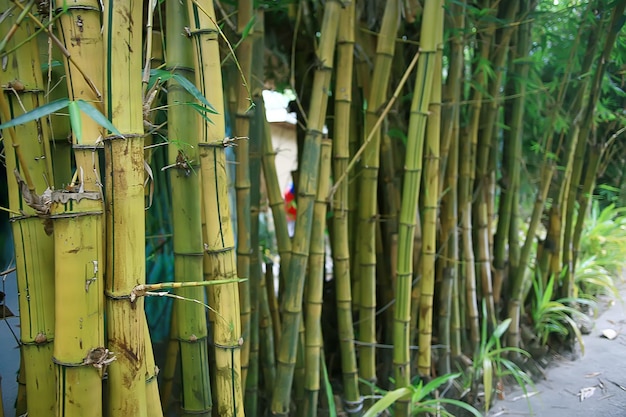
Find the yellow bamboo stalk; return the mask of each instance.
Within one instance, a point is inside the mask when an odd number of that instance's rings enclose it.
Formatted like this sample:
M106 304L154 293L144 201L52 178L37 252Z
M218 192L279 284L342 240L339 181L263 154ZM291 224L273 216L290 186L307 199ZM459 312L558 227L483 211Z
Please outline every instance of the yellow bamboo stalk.
M231 279L236 277L236 265L235 246L228 194L225 147L229 143L225 138L224 99L222 91L222 77L220 65L218 38L219 34L212 0L189 2L190 29L196 65L196 83L201 92L218 113L211 116L211 122L202 119L199 131L199 147L202 178L202 189L204 226L205 280ZM215 380L214 387L217 403L217 412L221 417L242 416L244 412L243 401L243 386L241 376L241 345L245 342L241 336L241 321L238 283L234 283L209 287L209 302L216 312L212 315L213 325L213 342L215 349Z
M359 390L355 347L353 341L355 337L352 314L352 301L349 236L349 184L345 180L339 186L333 200L333 265L336 284L337 321L340 344L341 361L345 402L344 407L347 411L358 410L362 405ZM335 92L335 134L333 150L334 163L333 167L335 179L346 169L350 156L349 142L351 134L357 136L351 123L353 70L355 35L355 5L352 1L348 6L343 9L341 19L343 23L339 29L337 47L337 80Z
M55 408L55 379L52 358L55 334L54 295L54 248L49 224L44 224L34 209L28 205L24 198L31 192L42 194L53 181L48 129L44 120L37 120L4 131L9 204L15 252L18 286L18 299L20 315L20 336L23 364L20 374L20 379L25 379L27 413L32 416L52 416ZM0 71L0 80L3 90L0 100L1 118L7 121L44 104L45 100L43 96L44 86L41 76L38 47L34 38L20 47L13 53L6 56L6 71ZM17 29L8 46L13 47L35 32L33 22L26 18ZM0 25L0 36L4 37L8 28L8 22L15 22L16 15L9 13L7 23ZM19 172L27 180L22 186L15 178L13 172ZM0 3L0 10L9 10L10 4L7 0ZM31 185L27 185L30 177Z
M424 187L422 191L423 201L423 234L421 272L422 270L419 313L419 334L418 343L419 347L418 370L421 375L430 375L432 354L430 347L432 342L434 298L437 246L436 238L437 232L439 196L439 174L441 103L442 88L441 83L443 47L443 1L436 0L432 10L426 2L424 10L424 19L429 20L431 15L434 20L434 42L435 52L431 79L432 87L429 98L428 119L424 149ZM421 45L422 51L430 53L432 46L430 38L423 38Z
M305 378L304 387L305 393L303 414L312 417L317 416L319 389L320 391L320 362L322 346L322 324L321 320L323 293L323 286L325 275L325 252L326 208L326 197L328 193L330 184L330 164L332 141L324 138L321 145L319 179L314 209L313 224L307 282L307 291L305 333L305 350L304 354L305 366Z
M109 0L105 4L104 14L105 66L105 81L104 85L105 111L108 117L124 137L107 136L104 142L106 186L107 256L105 293L107 297L107 348L116 354L117 360L109 367L107 413L110 417L131 415L140 417L147 416L146 378L146 342L144 304L141 298L131 303L128 296L136 285L145 283L145 250L143 115L141 74L142 58L139 52L142 47L142 2L134 0L130 1Z
M236 56L240 66L242 80L238 80L236 91L237 97L237 106L235 115L234 136L242 139L238 143L235 149L236 161L235 180L237 219L237 276L245 280L240 285L241 320L242 332L244 343L241 350L242 372L242 384L246 386L246 381L249 358L250 345L247 341L250 335L250 285L247 279L250 275L251 238L250 223L250 186L249 149L249 141L250 121L252 104L248 85L251 75L253 39L251 35L254 30L254 26L248 27L253 18L253 2L249 0L238 0L237 31L238 36L244 36L244 31L248 28L248 32L240 41L237 49Z
M170 142L168 149L168 161L172 200L172 219L175 280L179 282L195 282L203 280L203 242L201 222L201 196L199 192L201 182L196 113L182 103L192 102L193 98L176 80L171 79L168 85L168 138ZM181 416L210 416L212 407L208 354L208 333L205 308L201 304L182 301L177 301L172 305L177 322L175 335L179 345L181 365ZM175 1L165 3L168 17L166 30L167 46L165 53L167 69L182 77L193 78L193 60L190 40L180 35L189 24L187 14L188 9L186 2ZM200 287L188 287L177 289L176 295L192 300L204 301L204 289Z
M308 259L314 199L318 180L320 142L326 113L337 32L339 24L339 12L341 5L339 1L329 1L324 8L324 16L322 24L320 42L317 53L320 64L315 73L308 116L307 131L299 173L296 228L293 241L292 252L285 292L283 308L283 332L279 346L276 382L273 393L271 407L272 412L279 415L288 414L290 406L290 394L293 382L299 332L301 321L301 314L305 271Z
M365 131L371 136L371 140L366 146L361 163L362 171L360 186L359 211L360 228L359 249L360 313L359 340L364 343L359 349L359 377L367 381L375 383L377 379L376 372L376 318L375 314L376 304L376 252L377 194L381 133L378 121L380 108L386 100L393 55L395 50L395 41L399 23L400 8L398 2L386 3L376 50L376 57L371 89L367 101L367 110L365 120ZM372 389L364 385L363 389Z
M398 243L398 272L396 292L396 303L394 333L394 364L397 387L404 387L410 383L410 356L409 348L410 342L411 302L413 270L413 256L417 211L423 161L424 137L428 112L428 107L433 83L434 59L436 47L439 10L442 6L438 0L425 2L425 16L421 34L421 48L409 123L407 138L407 150L405 164L405 176L403 186ZM410 410L409 399L403 399L398 410L402 414L406 415ZM428 346L420 347L420 356L419 360L420 370L423 363L422 356L425 350L430 356L430 340L425 340ZM429 289L429 286L420 285L420 329L422 329L423 321L429 317L422 317L421 293L423 288ZM420 332L420 343L424 340Z
M103 415L101 378L103 362L110 359L104 347L104 326L103 269L105 263L104 208L99 169L99 160L96 149L102 135L100 126L89 117L81 115L82 132L72 132L72 140L76 166L76 181L70 190L55 191L52 195L52 216L54 227L55 249L55 300L57 340L54 351L54 360L56 364L58 401L57 416L99 416ZM99 90L103 76L101 61L103 51L99 3L94 0L86 0L70 5L59 21L60 39L75 61L73 66L65 59L69 99L74 100L80 99L101 104L82 74L86 72ZM92 363L96 354L102 357Z

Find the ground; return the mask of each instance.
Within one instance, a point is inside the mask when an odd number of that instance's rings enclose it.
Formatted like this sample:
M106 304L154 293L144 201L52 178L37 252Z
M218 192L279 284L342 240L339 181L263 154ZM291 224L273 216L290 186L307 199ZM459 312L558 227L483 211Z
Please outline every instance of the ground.
M497 401L488 414L489 417L506 416L569 417L609 417L626 416L626 284L621 284L621 300L606 304L606 309L596 320L590 334L584 336L585 353L572 360L557 355L551 362L545 373L545 378L536 382L535 386L527 388L530 398L526 399L521 388L507 390L505 399ZM613 340L603 337L603 331L607 329L615 330L618 334Z

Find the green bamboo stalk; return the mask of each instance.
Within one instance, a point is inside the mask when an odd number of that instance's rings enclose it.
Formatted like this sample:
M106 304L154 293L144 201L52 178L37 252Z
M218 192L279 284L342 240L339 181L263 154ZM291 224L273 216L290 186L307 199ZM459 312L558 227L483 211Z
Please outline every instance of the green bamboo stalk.
M251 318L250 323L250 350L248 374L246 382L246 390L244 399L245 415L258 415L258 394L260 377L259 373L260 361L260 320L261 306L260 297L265 288L260 286L264 279L262 272L259 233L259 222L261 191L261 156L262 138L265 127L265 112L258 109L264 105L262 97L259 90L254 97L254 114L250 128L250 141L249 154L251 191L250 192L250 221L251 244L250 283L249 287L250 291ZM256 15L258 23L263 24L263 11L257 11ZM253 46L257 49L260 44L255 38Z
M287 274L291 257L291 239L289 234L285 210L285 205L278 180L277 172L275 162L276 151L272 143L272 137L269 122L265 121L265 131L263 137L262 149L263 153L262 158L262 165L265 184L275 227L277 246L278 252L280 259L280 273L282 277ZM279 336L280 323L278 315L273 315L274 319L274 328ZM274 293L270 293L270 307L273 307L272 296ZM280 338L276 337L275 342L278 343ZM269 291L271 286L267 286Z
M431 350L433 319L433 305L435 281L437 219L439 198L439 151L440 141L441 75L443 47L443 1L433 1L432 4L425 3L424 15L425 23L433 18L433 27L423 27L421 44L422 56L425 62L424 73L420 73L418 68L418 76L416 83L416 91L422 101L418 107L419 111L423 111L423 106L428 103L427 117L421 117L428 120L426 128L423 155L424 163L424 186L421 190L423 201L423 236L421 266L422 277L420 282L419 329L419 344L418 370L421 375L430 375L431 369ZM424 141L421 128L416 138L419 142ZM434 31L434 36L430 35L424 36L426 31ZM426 87L425 83L431 83L431 88ZM408 162L406 170L410 168ZM405 380L406 385L410 382Z
M526 273L532 248L538 227L540 223L545 203L555 169L555 162L550 156L554 133L554 121L564 101L567 84L564 79L559 86L553 109L547 122L547 128L540 143L544 150L544 154L540 169L540 177L532 213L528 226L528 231L522 248L520 252L518 264L510 286L510 296L508 306L508 313L512 320L510 327L508 341L510 346L518 346L520 342L519 328L520 324L520 312L524 289L530 287L527 281L532 275ZM576 37L573 42L569 60L563 75L568 79L573 70L575 54L579 46L582 33L582 25L578 30ZM588 14L592 5L588 5L584 15Z
M104 85L105 111L108 117L125 138L106 136L104 145L105 151L106 200L107 260L105 271L105 292L107 296L107 345L110 351L115 352L117 361L109 367L107 413L111 417L132 415L140 417L147 416L147 406L145 373L146 347L145 332L144 303L141 299L132 304L126 298L135 286L145 282L145 264L144 257L145 237L142 90L141 83L141 54L131 52L141 50L142 2L109 1L105 5L104 21L105 79Z
M583 120L583 116L585 107L584 98L589 95L592 77L580 77L575 88L574 97L569 106L568 112L572 120L572 126L567 132L562 134L565 143L559 146L564 150L559 160L564 161L564 169L559 172L551 185L550 196L552 203L549 212L548 232L546 237L541 244L541 257L539 264L545 280L550 276L561 276L562 265L561 260L566 261L566 253L572 253L568 250L564 250L571 245L571 240L565 240L565 230L564 226L568 223L567 214L573 215L573 211L567 211L570 206L568 200L571 180L580 181L580 174L582 167L574 167L575 162L582 163L577 157L576 153L584 151L585 145L578 147L579 138L587 137L585 133L590 126L591 120ZM596 60L596 53L600 46L599 39L606 30L610 19L606 18L584 23L588 36L585 51L580 69L580 74L586 74L592 71L591 66ZM573 285L573 270L565 272L566 276L564 283L565 295ZM571 233L571 219L568 226Z
M437 32L442 30L442 3L438 0L429 0L425 4L419 57L407 137L407 144L398 243L398 272L396 292L396 304L394 334L394 351L393 358L397 388L409 386L411 380L410 357L410 333L408 325L411 319L411 290L413 275L413 261L414 239L421 179L428 107L434 82L434 73L436 66L436 52L439 36ZM426 285L420 284L420 292L426 291L420 298L419 314L420 342L418 365L420 373L429 374L429 369L423 370L425 363L423 357L426 353L430 364L430 332L426 323L431 321L432 313L432 280ZM396 411L401 415L409 415L411 408L410 398L402 398ZM438 155L439 137L437 133L435 149L432 148L433 143L429 140L427 153L429 157ZM438 184L429 181L427 193L437 196ZM422 249L422 255L434 252L434 243L426 250ZM428 269L426 260L422 273ZM430 170L437 165L429 165ZM431 266L435 266L433 257ZM429 304L431 312L427 312Z
M178 323L175 312L173 310L170 321L170 337L168 341L165 355L164 364L160 374L161 383L160 388L161 407L164 413L169 413L170 406L172 403L172 396L174 380L179 359L180 347L178 340Z
M251 239L250 220L250 181L249 150L250 110L252 105L248 84L251 77L253 39L251 35L255 25L248 27L253 18L253 2L249 0L238 0L237 33L242 38L238 45L236 54L243 80L238 80L236 90L237 104L234 127L234 136L240 138L235 149L236 161L235 180L237 219L237 276L246 280L250 275ZM250 324L250 284L247 280L240 283L241 324L244 343L241 350L242 372L242 384L246 387L246 381L250 347L248 341L251 329ZM248 28L248 34L243 33Z
M483 0L480 5L481 9L489 12L478 23L480 29L477 39L479 54L473 81L476 86L472 94L472 101L469 107L469 114L470 122L467 128L470 144L470 176L463 181L468 188L467 192L469 197L476 194L477 199L469 198L461 208L464 214L464 252L466 256L466 272L469 278L475 273L478 265L478 277L481 281L481 297L486 301L488 318L491 324L495 326L495 310L493 297L490 258L489 236L486 201L486 176L490 143L481 140L483 135L479 135L481 116L485 110L482 103L483 92L488 90L488 81L487 69L483 67L489 62L491 47L495 33L495 15L494 5L491 0ZM475 234L473 247L465 246L472 244L472 226ZM473 216L476 220L472 225ZM474 297L479 298L478 294Z
M439 192L442 197L442 210L441 233L445 256L443 263L443 273L444 285L441 292L441 303L448 308L440 319L439 333L443 336L449 334L448 346L441 358L439 365L439 374L450 373L450 356L455 358L461 355L460 313L458 295L459 261L458 216L458 154L460 111L461 91L461 83L464 63L462 34L465 25L464 2L451 5L450 13L451 37L450 65L449 74L445 87L442 93L443 99L440 156L440 173L442 180ZM446 345L445 340L441 343Z
M267 397L271 396L271 392L275 383L276 369L276 365L275 360L276 354L274 330L275 324L270 310L267 293L266 282L274 280L273 264L265 262L265 277L261 279L259 287L260 307L259 325L260 337L260 363L263 370L264 392Z
M494 255L492 245L492 197L494 184L492 180L494 177L490 162L496 157L497 147L496 123L500 113L502 84L506 59L508 55L510 41L518 27L514 22L518 7L518 2L510 2L505 5L501 5L499 14L503 14L501 19L505 22L503 27L496 32L496 40L492 42L490 55L494 73L488 82L488 94L489 100L483 107L481 111L481 120L478 138L476 173L477 182L475 186L477 194L474 204L476 212L478 225L476 232L477 240L476 244L480 256L479 265L482 278L487 287L492 289L494 305L499 303L503 279L501 272L492 274L492 262ZM493 322L496 317L491 317Z
M318 401L320 386L320 354L322 347L322 329L321 316L325 270L325 241L324 237L326 228L326 198L330 185L330 165L332 141L325 139L321 143L319 178L313 216L313 229L311 235L311 242L306 292L307 296L306 304L305 343L305 381L304 388L305 392L304 407L302 414L311 417L317 417Z
M180 103L192 102L193 98L173 77L168 83L168 161L172 198L172 220L174 263L174 279L178 282L188 282L203 281L203 246L201 222L201 196L199 192L201 181L198 147L197 124L196 114ZM176 319L176 335L181 363L181 415L187 416L191 415L210 416L212 407L207 343L208 337L206 314L202 304L180 301L175 301L173 308ZM166 11L168 18L166 29L167 47L165 53L167 69L174 74L189 78L193 77L193 61L191 43L182 34L188 25L187 6L183 1L166 2ZM176 295L189 299L204 300L204 290L200 287L185 287L175 291Z
M350 414L357 413L362 405L359 391L355 349L354 344L354 331L352 313L352 303L349 230L350 219L349 192L349 182L342 182L335 193L333 203L333 219L332 248L334 275L336 286L337 319L343 380L344 409ZM353 2L342 10L341 20L343 23L339 29L337 45L337 79L335 93L335 124L333 154L334 160L333 169L336 177L346 170L350 156L349 140L355 133L352 124L352 93L355 32L355 6Z
M515 215L518 205L522 150L521 146L523 131L524 101L527 88L526 80L529 72L529 63L524 60L517 61L522 57L528 56L530 49L530 40L531 23L523 18L532 11L527 2L521 2L519 13L521 21L517 34L512 38L510 67L505 90L508 95L517 94L505 106L504 116L505 124L510 128L504 132L502 159L502 177L500 181L501 192L498 210L498 222L494 238L493 263L496 277L507 275L512 278L519 257L519 238L517 234L517 224L518 220ZM508 240L509 268L505 272L507 249ZM512 325L509 329L508 337L517 332L516 328Z
M380 108L386 101L392 62L395 49L395 40L398 29L400 8L398 2L387 2L383 16L377 46L372 83L373 87L368 97L365 121L365 131L371 135L371 140L366 146L361 162L360 194L358 206L359 210L359 280L360 284L359 311L359 339L362 344L359 349L359 377L368 382L375 383L377 379L376 372L376 266L376 253L377 193L381 135L380 127L375 128ZM371 391L371 387L364 384L363 388Z
M272 412L279 415L286 415L289 411L290 397L297 349L298 335L301 322L301 314L305 272L308 259L312 224L313 202L317 186L320 152L320 143L326 112L339 19L339 11L342 4L337 1L332 1L325 4L319 48L317 52L320 65L315 72L307 125L307 134L303 151L302 163L299 167L299 173L296 228L292 248L292 252L286 284L283 308L283 328L279 349L276 382L273 393L271 407Z
M446 191L442 198L441 207L442 216L441 227L442 243L445 247L442 272L443 274L440 295L439 334L441 344L445 346L440 357L438 368L440 374L451 373L450 357L456 358L461 355L460 318L459 302L456 295L458 291L458 254L457 211L458 207L457 196L458 166L458 129L451 136L450 147L445 174L444 188ZM458 124L458 118L453 123Z
M261 311L267 313L269 309L267 303L264 277L262 271L262 258L260 236L260 219L262 192L261 174L263 137L265 133L266 119L262 94L263 84L263 67L257 65L251 71L251 89L254 100L254 112L250 132L251 139L249 149L251 190L250 194L251 210L251 253L250 278L251 323L249 368L244 399L245 415L258 415L260 373L261 361L261 340L263 335L261 331ZM254 30L251 34L252 49L251 62L258 62L262 60L264 55L264 31L265 17L264 10L260 5L255 11L254 17L255 21ZM261 308L263 296L265 296L265 311ZM274 353L273 345L270 351ZM267 323L263 328L268 329ZM269 338L273 343L273 337Z
M50 416L55 412L55 377L52 359L55 335L54 272L54 250L51 230L46 230L35 209L29 206L24 198L30 191L42 194L53 181L50 149L48 140L49 134L45 121L39 120L4 130L6 167L9 178L8 185L9 208L14 242L19 305L21 354L23 362L19 377L25 380L27 413L32 416ZM6 71L0 71L0 83L4 90L0 98L1 118L7 121L44 104L45 100L43 96L44 86L40 71L32 71L33 67L39 69L39 55L36 40L31 40L6 57ZM13 47L34 33L34 24L27 18L16 30L8 46ZM24 188L14 178L13 172L18 172L27 179L32 176L30 185ZM0 25L0 37L5 37L9 22L15 23L15 15L9 13L7 23ZM6 11L11 7L9 1L0 3L0 10Z
M581 138L587 138L591 131L595 109L601 93L601 84L611 52L614 47L618 31L619 20L626 7L626 1L619 1L613 10L607 37L605 41L600 60L590 87L591 93L587 100L585 113L580 132ZM593 159L589 162L582 188L573 187L574 179L569 187L571 196L573 189L580 190L577 196L579 211L577 220L572 233L571 245L565 246L565 250L574 254L578 251L584 218L584 213L589 204L596 177L602 150L592 149ZM564 266L568 267L568 274L566 284L566 296L572 296L574 289L574 270L576 263L575 254L570 264L566 263L567 259L564 258ZM574 155L574 167L578 161ZM567 214L573 217L573 210ZM564 233L568 233L567 228Z
M211 122L202 118L199 135L200 158L202 177L203 199L205 266L205 281L228 279L236 278L235 244L228 195L225 148L228 143L225 137L224 99L222 91L222 78L220 66L218 37L219 33L212 0L189 2L190 29L196 64L196 82L200 91L218 113L211 116ZM217 414L226 417L244 415L243 398L243 386L241 376L241 353L240 348L244 341L241 337L241 322L238 284L233 283L209 287L209 302L216 311L213 315L213 343L215 347L215 380L214 387L217 403Z

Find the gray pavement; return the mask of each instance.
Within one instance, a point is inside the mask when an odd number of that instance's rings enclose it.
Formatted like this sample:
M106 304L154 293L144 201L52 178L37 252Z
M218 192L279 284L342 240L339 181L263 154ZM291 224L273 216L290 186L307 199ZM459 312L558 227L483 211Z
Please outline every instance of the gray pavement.
M529 399L524 398L524 392L518 387L509 387L506 391L505 399L496 401L489 413L488 417L507 416L570 417L626 417L626 286L622 282L621 289L622 300L606 305L606 310L595 320L595 324L590 334L584 336L585 354L581 356L578 350L578 358L572 360L557 356L550 364L545 373L545 379L536 382L535 387L528 387ZM618 335L611 340L602 336L604 329L614 329Z

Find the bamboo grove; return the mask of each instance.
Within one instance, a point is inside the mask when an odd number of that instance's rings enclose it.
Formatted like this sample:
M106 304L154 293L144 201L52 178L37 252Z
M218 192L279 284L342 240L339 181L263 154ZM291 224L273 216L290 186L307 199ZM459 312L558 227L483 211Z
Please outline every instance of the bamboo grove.
M0 0L0 116L8 192L7 214L11 225L18 287L20 364L15 416L313 416L341 412L354 417L375 409L375 393L398 389L393 411L400 417L415 414L420 406L411 396L411 386L445 376L451 381L445 395L487 411L497 386L507 382L499 368L506 360L520 375L532 372L535 356L576 342L579 320L603 287L586 278L587 262L596 259L585 234L591 205L626 202L624 163L626 37L623 27L626 1L400 0L255 1L181 0L98 0L34 1ZM292 237L275 161L277 154L261 91L267 89L292 90L299 169L293 172L296 215ZM490 337L506 349L487 352ZM603 240L597 251L611 250Z

